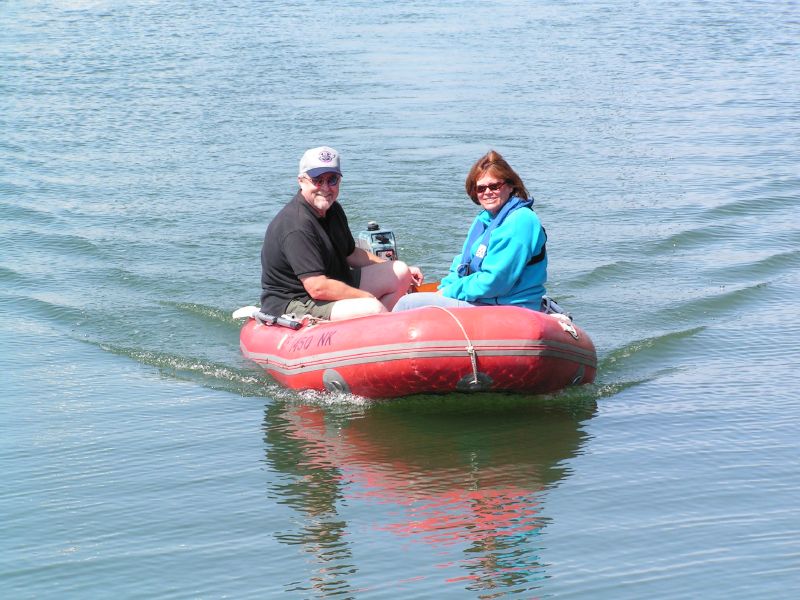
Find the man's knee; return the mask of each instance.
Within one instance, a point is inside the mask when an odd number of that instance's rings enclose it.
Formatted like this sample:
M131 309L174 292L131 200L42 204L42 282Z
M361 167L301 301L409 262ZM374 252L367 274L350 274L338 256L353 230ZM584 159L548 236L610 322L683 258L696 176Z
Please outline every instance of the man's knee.
M395 275L401 283L407 285L408 282L410 282L412 275L408 265L402 261L393 261L392 265Z

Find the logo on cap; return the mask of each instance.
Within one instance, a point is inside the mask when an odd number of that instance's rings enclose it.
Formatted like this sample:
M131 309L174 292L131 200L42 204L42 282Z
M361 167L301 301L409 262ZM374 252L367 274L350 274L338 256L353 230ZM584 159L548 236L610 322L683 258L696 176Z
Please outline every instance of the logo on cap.
M321 162L331 162L334 158L335 155L331 152L327 150L324 150L319 153L318 157Z

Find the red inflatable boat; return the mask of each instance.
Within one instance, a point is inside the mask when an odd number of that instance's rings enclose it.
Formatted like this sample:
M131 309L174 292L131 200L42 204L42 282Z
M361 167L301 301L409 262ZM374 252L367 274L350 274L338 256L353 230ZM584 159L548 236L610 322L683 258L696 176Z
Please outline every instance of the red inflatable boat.
M343 321L311 323L273 322L251 316L241 330L240 343L243 355L259 364L278 382L290 388L347 392L369 398L388 398L423 393L443 393L459 391L507 391L537 394L551 392L573 385L593 382L597 363L595 348L590 338L565 315L551 315L511 306L448 308L430 306L413 310L369 316ZM233 316L244 316L241 309Z

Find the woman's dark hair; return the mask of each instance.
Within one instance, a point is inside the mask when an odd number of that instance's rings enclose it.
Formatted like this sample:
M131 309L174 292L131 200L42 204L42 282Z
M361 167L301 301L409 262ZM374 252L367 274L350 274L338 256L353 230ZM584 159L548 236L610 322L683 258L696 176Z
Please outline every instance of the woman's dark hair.
M475 204L480 204L478 200L476 189L476 182L481 178L488 173L498 178L503 180L512 186L512 195L525 199L529 197L528 193L520 177L497 151L491 150L473 165L468 174L465 183L465 189L467 194Z

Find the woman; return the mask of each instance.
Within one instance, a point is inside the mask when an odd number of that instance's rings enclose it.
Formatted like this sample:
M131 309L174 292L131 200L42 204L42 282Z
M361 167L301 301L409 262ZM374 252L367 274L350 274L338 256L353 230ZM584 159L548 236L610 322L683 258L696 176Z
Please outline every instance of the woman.
M490 151L473 165L465 181L465 188L472 201L484 209L475 219L470 228L460 256L455 256L448 275L441 282L437 292L423 292L405 295L394 308L394 312L428 305L447 306L515 305L541 311L547 276L546 235L538 217L531 207L533 203L521 179L499 153Z

